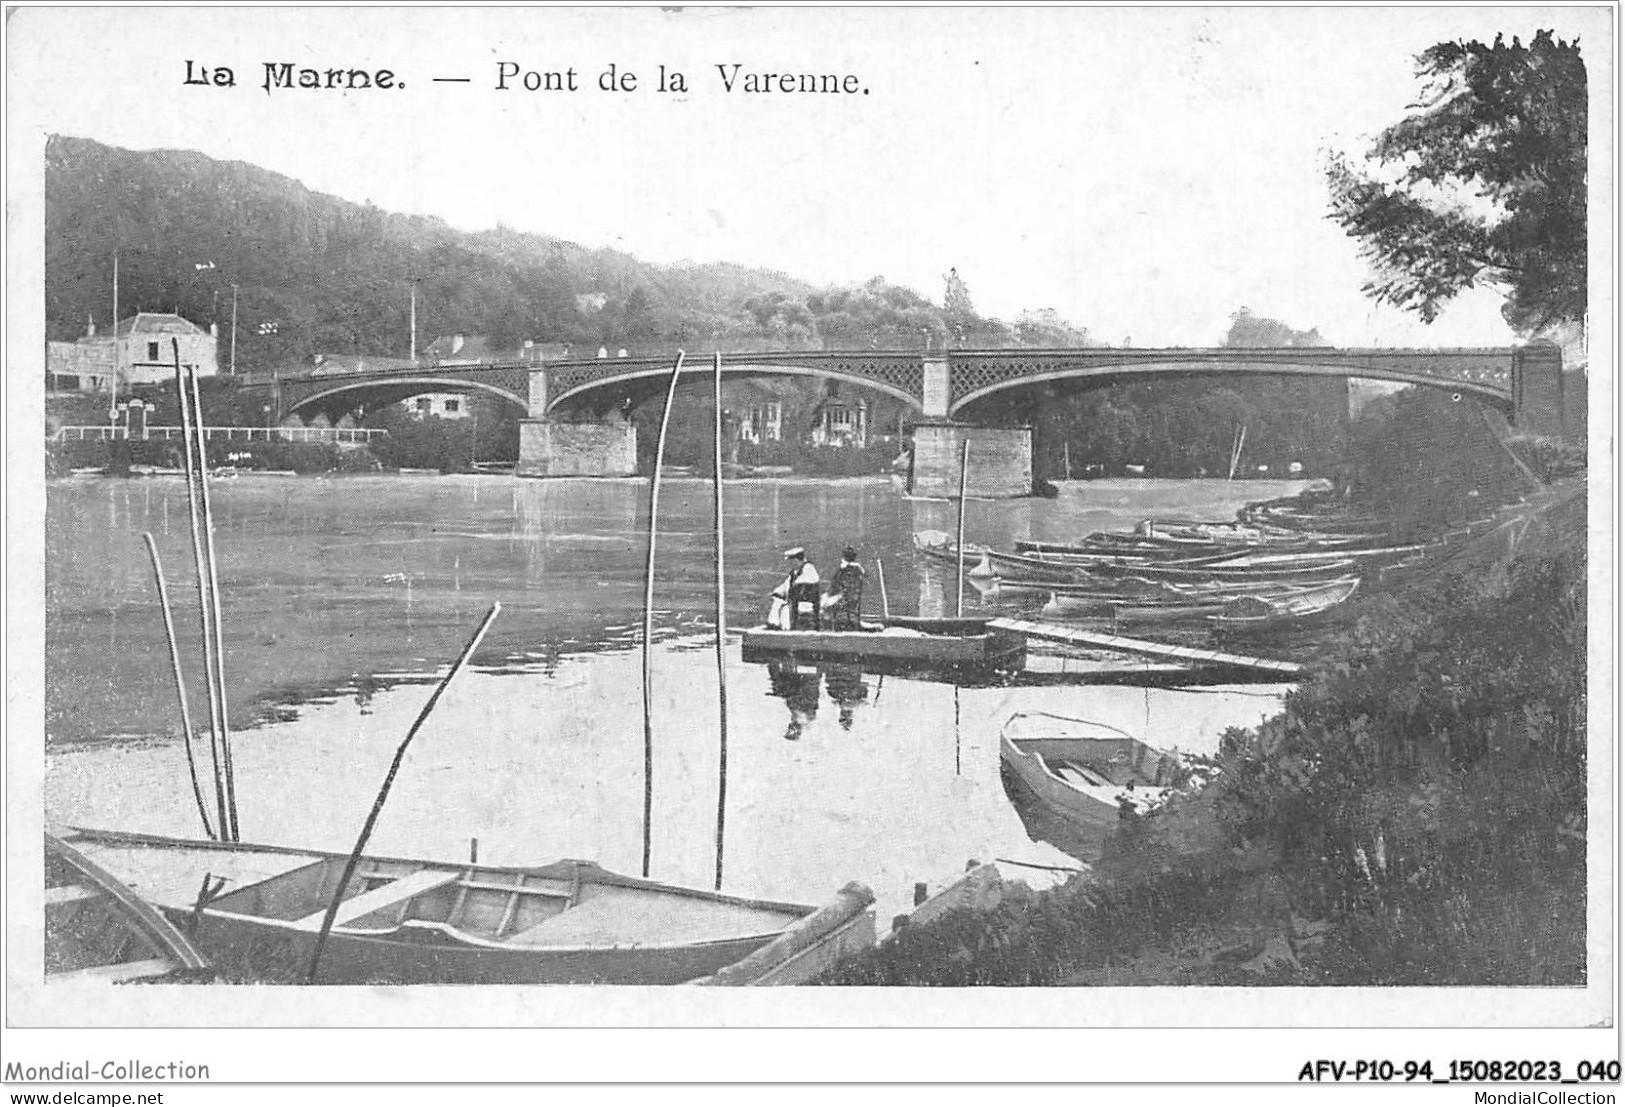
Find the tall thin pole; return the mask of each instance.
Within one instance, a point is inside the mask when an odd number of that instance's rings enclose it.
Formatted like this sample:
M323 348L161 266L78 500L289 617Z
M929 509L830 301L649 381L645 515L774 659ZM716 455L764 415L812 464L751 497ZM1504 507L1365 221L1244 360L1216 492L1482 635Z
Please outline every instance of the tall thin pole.
M215 701L215 684L209 675L213 671L211 620L202 538L200 531L198 498L195 469L196 461L188 396L179 356L178 341L172 340L180 416L182 426L190 526L198 593L200 628L206 676L205 687L209 709L210 750L217 804L217 825L222 839L229 840L229 824L220 749L220 732L219 715Z
M416 280L410 283L410 336L409 341L410 359L414 364L417 360L416 331Z
M883 621L889 621L890 616L889 603L885 581L883 562L877 559L876 566L881 596L882 616Z
M720 891L723 880L724 840L726 801L728 737L728 712L725 658L726 616L725 601L724 568L723 474L722 465L724 427L721 394L722 358L718 351L714 356L713 389L715 433L714 438L714 518L716 597L716 660L718 675L719 721L719 774L716 837L715 889Z
M110 422L117 421L117 400L118 382L121 359L121 347L118 333L119 315L119 254L115 251L113 262L112 303L112 333L114 353L114 363L110 386L109 416Z
M205 832L212 840L219 837L210 822L198 775L193 749L194 731L187 699L182 668L171 614L167 587L155 541L150 532L144 532L142 536L146 544L152 565L168 643L183 729L184 745L192 788Z
M323 951L345 891L355 871L410 744L453 680L464 667L501 609L501 603L494 603L457 659L426 702L397 750L336 887L316 939L307 972L307 982L315 982Z
M957 557L956 596L956 616L963 616L965 540L965 510L970 442L967 438L962 445L962 453L959 492L956 547Z
M238 285L233 282L232 313L230 349L229 373L235 376L235 363L237 344L238 292Z
M652 468L642 647L642 681L644 733L645 741L642 875L648 878L650 871L653 785L653 744L651 711L652 691L652 657L651 648L654 582L661 468L673 399L684 361L684 353L679 351L673 368L664 403Z
M235 792L234 768L230 742L225 684L223 635L211 501L209 487L205 432L196 372L189 370L193 415L197 423L197 442L199 453L199 486L207 561L209 601L213 612L214 648L214 676L217 692L216 699L220 725L220 737L228 811L230 816L229 835L231 841L240 840ZM172 340L178 360L178 340Z

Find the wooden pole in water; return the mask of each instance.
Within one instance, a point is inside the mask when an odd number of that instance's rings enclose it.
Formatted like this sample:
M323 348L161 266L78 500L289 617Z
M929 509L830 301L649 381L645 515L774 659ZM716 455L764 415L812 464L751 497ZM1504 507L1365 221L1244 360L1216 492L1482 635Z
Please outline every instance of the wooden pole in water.
M877 559L876 563L878 582L880 588L883 620L889 620L890 615L889 604L885 581L883 561Z
M719 718L719 775L717 817L715 841L715 890L721 890L723 877L728 741L728 712L725 649L726 626L724 556L723 483L722 461L724 428L721 392L722 359L719 351L714 356L713 382L714 418L714 518L716 597L716 660L718 676Z
M1246 436L1246 425L1242 424L1239 428L1233 443L1232 457L1226 482L1233 482L1241 458Z
M970 443L968 439L962 445L962 452L959 493L956 548L957 558L956 593L956 616L963 616L965 533L965 507L968 478L968 463Z
M643 718L645 743L642 876L649 877L651 852L653 746L651 710L652 689L651 644L656 545L661 468L674 395L684 361L684 353L679 351L673 368L664 403L652 468L642 647Z
M209 600L213 615L214 647L214 676L220 727L220 741L229 821L229 840L240 841L235 790L234 767L230 742L224 672L223 634L211 500L209 495L205 430L201 414L200 395L195 371L190 371L189 375L192 395L192 413L197 422L197 441L199 452L199 484L207 562ZM172 340L178 360L178 340Z
M162 612L180 710L187 763L193 792L206 835L212 839L217 839L218 835L210 822L198 775L194 752L194 730L190 714L178 648L171 614L167 588L155 542L150 532L142 532L149 553Z
M196 453L194 449L190 403L181 366L177 340L172 340L172 346L184 449L190 527L197 583L201 638L205 668L205 686L209 710L210 749L217 803L217 826L222 840L230 840L228 814L219 742L220 732L215 700L215 686L211 676L213 667L212 658L211 610L208 601L202 537L200 533L198 500L195 475Z
M111 378L109 382L109 424L116 422L117 414L118 381L121 365L121 345L118 338L119 310L119 255L116 249L113 260L112 308L111 333L113 340L114 364Z
M307 972L307 984L315 982L325 944L346 889L353 876L407 750L421 727L453 680L464 667L501 609L498 601L491 608L457 659L426 702L398 748L354 847L348 858L325 914L315 942ZM477 846L471 844L471 856L477 852Z

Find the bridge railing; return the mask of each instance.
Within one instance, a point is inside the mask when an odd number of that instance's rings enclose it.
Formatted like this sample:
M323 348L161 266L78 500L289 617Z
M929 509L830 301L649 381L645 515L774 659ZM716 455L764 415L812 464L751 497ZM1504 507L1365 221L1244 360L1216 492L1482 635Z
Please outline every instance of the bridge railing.
M390 432L381 428L257 427L226 426L201 428L206 440L312 442L364 444ZM131 429L122 425L62 426L48 439L54 442L96 440L178 440L184 437L183 428L164 426Z

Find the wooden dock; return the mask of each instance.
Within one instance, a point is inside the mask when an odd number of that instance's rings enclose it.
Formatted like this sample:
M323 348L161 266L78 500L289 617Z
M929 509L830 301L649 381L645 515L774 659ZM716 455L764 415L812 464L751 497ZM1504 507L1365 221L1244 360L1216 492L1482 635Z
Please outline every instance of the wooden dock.
M1088 631L1069 626L1030 620L997 618L989 620L989 627L1035 639L1178 661L1195 665L1218 666L1278 674L1284 678L1296 678L1302 675L1302 667L1296 663L1156 642Z

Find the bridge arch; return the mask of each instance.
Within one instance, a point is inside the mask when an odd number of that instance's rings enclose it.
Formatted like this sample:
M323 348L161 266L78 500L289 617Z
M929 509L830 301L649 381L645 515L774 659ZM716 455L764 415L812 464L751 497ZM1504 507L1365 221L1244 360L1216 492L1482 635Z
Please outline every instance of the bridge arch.
M885 394L900 401L916 414L923 414L923 405L917 386L912 392L907 384L844 369L840 364L799 364L761 360L743 360L732 362L724 360L723 377L790 376L813 377L838 381ZM636 383L665 382L672 372L670 363L656 366L646 364L629 366L624 371L603 373L586 380L574 381L562 373L564 387L548 397L546 409L550 414L571 401L598 391ZM694 378L709 378L713 371L711 358L701 357L684 363L680 379L685 382Z
M429 391L462 392L476 391L500 397L522 408L527 409L528 400L507 388L473 379L454 377L414 376L407 378L371 379L349 380L302 396L288 405L283 415L297 414L324 406L324 402L347 393L380 393L404 399L416 394Z
M1106 380L1161 375L1206 375L1214 377L1233 375L1261 375L1372 379L1423 386L1482 398L1508 411L1513 405L1506 373L1489 371L1467 376L1442 377L1413 370L1387 367L1364 359L1351 359L1346 363L1328 358L1293 360L1289 357L1201 356L1197 351L1161 358L1145 356L1107 360L1107 351L1090 351L1095 355L1075 364L1055 363L1053 357L1025 362L1017 355L955 360L950 416L956 416L977 402L1000 393L1058 380Z

